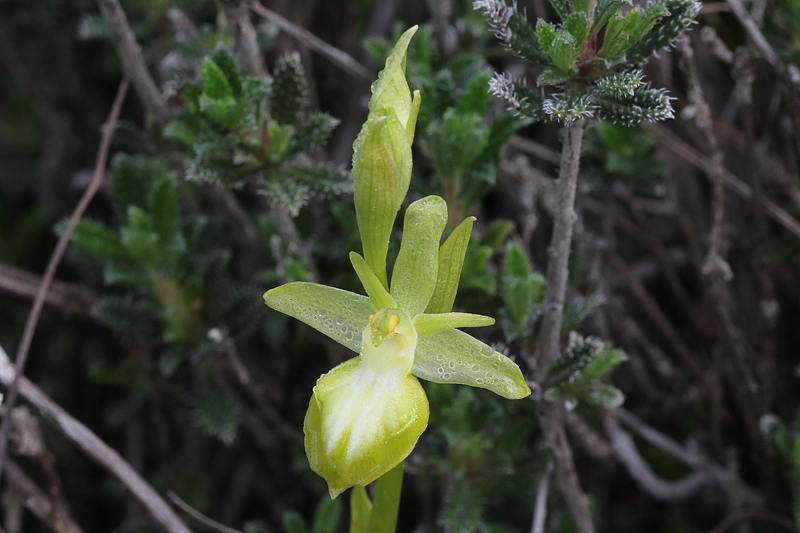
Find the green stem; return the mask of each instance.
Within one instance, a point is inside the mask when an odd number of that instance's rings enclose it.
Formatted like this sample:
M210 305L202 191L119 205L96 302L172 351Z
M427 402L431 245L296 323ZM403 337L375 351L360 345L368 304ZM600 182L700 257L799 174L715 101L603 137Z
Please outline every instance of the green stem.
M351 511L351 519L349 533L369 533L370 519L373 504L369 498L364 487L360 486L354 486L351 495L351 501L350 505Z
M369 533L395 533L403 478L404 462L401 463L378 479L376 482L376 486L371 516L370 515Z

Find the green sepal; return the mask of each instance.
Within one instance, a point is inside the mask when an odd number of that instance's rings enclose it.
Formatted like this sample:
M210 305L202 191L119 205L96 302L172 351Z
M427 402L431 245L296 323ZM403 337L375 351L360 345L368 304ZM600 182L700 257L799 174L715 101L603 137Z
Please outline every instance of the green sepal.
M318 379L304 420L305 448L311 468L327 481L330 495L334 498L353 485L364 486L391 470L408 456L427 425L429 409L425 393L418 381L411 374L373 374L360 356L344 362Z
M468 327L479 327L490 326L495 323L495 319L488 316L469 313L451 312L446 313L426 314L418 314L413 319L414 326L419 336L429 336L440 332L449 329Z
M293 317L311 326L332 339L357 353L361 351L362 333L374 311L368 297L332 287L306 282L294 282L271 289L264 294L265 304L278 311Z
M414 26L405 31L395 45L391 53L387 58L384 69L379 73L379 77L372 85L371 89L372 95L368 107L371 116L385 107L393 109L404 126L411 125L415 124L420 101L418 95L416 99L416 111L412 111L412 97L405 74L406 67L407 51L410 42L419 27ZM413 134L409 138L413 138Z
M468 217L452 232L439 249L438 262L438 269L435 289L425 309L425 313L445 313L451 311L455 300L467 248L470 238L475 217Z
M519 368L512 360L471 336L459 330L450 329L429 336L419 337L414 362L410 372L417 377L438 383L462 384L489 390L505 398L512 399L519 399L529 396L531 392Z
M447 221L447 205L441 197L432 195L421 199L411 204L405 213L404 229L399 253L393 271L391 286L391 293L398 305L412 316L419 314L425 309L434 292L437 280L439 243Z
M389 307L394 308L398 306L394 299L388 292L361 255L351 250L349 256L351 263L375 310Z
M384 109L385 114L368 120L354 145L353 168L355 210L365 259L387 289L386 258L390 236L396 215L406 194L410 182L412 154L405 130L392 110Z

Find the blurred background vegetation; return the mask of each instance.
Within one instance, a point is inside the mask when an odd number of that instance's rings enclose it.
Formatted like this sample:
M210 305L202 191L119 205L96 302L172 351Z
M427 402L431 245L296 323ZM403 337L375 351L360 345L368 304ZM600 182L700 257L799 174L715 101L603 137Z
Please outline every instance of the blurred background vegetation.
M329 500L323 480L310 471L302 447L302 420L317 376L351 355L308 328L264 307L262 292L287 281L312 280L358 291L347 253L359 245L349 172L352 143L365 117L370 85L400 30L420 23L407 63L410 85L422 91L410 200L436 193L446 198L453 223L477 216L455 308L499 318L482 339L514 357L529 377L538 339L560 145L558 125L531 123L488 94L492 73L505 71L534 90L538 72L499 46L483 16L466 0L277 0L251 4L234 0L121 0L165 112L154 114L132 90L116 126L106 180L73 236L34 340L25 375L121 454L159 493L169 495L193 530L214 530L185 511L188 507L238 531L336 532L346 530L347 499ZM538 493L549 494L546 531L571 531L536 422L537 401L567 401L567 427L580 479L601 532L796 531L800 518L800 328L800 182L800 1L706 2L685 41L645 64L645 81L668 90L677 118L633 128L602 122L586 130L564 335L568 353L602 349L628 358L606 381L624 393L625 403L600 398L610 387L588 391L566 374L536 398L510 403L482 390L425 383L431 402L430 426L407 462L399 531L529 531ZM69 215L90 180L102 127L122 75L122 62L97 3L87 0L0 0L0 346L13 358L41 274ZM122 485L22 404L15 412L7 467L20 470L87 531L157 531L149 516ZM53 522L25 511L25 486L6 472L1 486L3 526L8 532L53 530ZM708 262L714 178L724 182L725 208L718 253ZM520 0L529 21L556 20L552 7L540 0ZM351 56L351 63L318 44L315 38ZM711 277L723 272L722 289Z

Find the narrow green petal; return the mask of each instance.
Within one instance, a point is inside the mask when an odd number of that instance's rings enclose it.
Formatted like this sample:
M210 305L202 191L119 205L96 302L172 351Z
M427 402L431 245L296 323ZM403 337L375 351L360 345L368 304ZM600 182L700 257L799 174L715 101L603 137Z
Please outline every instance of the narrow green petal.
M451 311L456 295L463 264L475 217L469 217L456 227L441 247L439 251L437 280L435 290L425 310L426 313L443 313Z
M392 469L408 456L427 425L429 410L427 398L417 379L408 373L398 372L383 374L374 374L361 357L348 360L324 375L318 380L304 422L305 448L311 468L327 481L331 497L335 497L348 488L355 485L364 486Z
M304 282L294 282L269 290L264 295L265 304L270 307L304 322L332 339L356 352L360 352L364 327L369 323L369 318L374 311L368 298L348 291L322 285Z
M413 92L413 99L412 101L409 119L406 125L406 130L408 137L409 143L413 144L417 119L421 104L421 94L419 90Z
M437 279L439 242L447 220L447 207L444 200L437 196L428 196L411 204L406 211L403 234L399 253L393 270L391 293L400 307L413 317L425 309L436 287Z
M361 255L355 252L351 251L349 256L351 263L365 290L371 301L373 306L376 311L386 307L397 307L396 302L386 290L381 282Z
M413 320L414 326L419 336L428 336L449 329L468 327L480 327L494 325L495 319L491 317L477 314L450 312L449 313L427 314L420 314L415 316Z
M509 399L520 399L528 396L531 392L518 366L508 358L471 336L461 331L450 329L427 337L419 337L412 372L416 377L439 383L449 383L462 384L487 389Z

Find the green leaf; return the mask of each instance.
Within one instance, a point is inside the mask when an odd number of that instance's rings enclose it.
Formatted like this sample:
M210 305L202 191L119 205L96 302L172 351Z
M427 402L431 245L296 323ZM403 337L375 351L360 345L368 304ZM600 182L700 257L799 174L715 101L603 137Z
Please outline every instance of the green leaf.
M242 86L242 78L240 69L233 56L225 47L220 45L214 52L212 56L212 60L220 69L224 75L231 89L233 96L240 97L243 91Z
M428 336L449 329L468 327L481 327L493 325L495 321L492 317L468 313L450 312L445 313L427 314L418 314L413 318L414 326L419 336Z
M412 317L422 312L426 307L434 292L437 283L439 243L447 221L447 205L440 196L428 196L411 204L406 211L402 239L399 253L394 266L390 292L400 307Z
M555 26L551 23L540 20L537 24L536 29L536 33L540 46L549 54L551 47L557 36L557 31Z
M488 88L489 81L492 77L492 73L487 71L483 71L470 80L463 92L459 101L457 112L460 114L474 114L482 116L488 108L491 98Z
M293 317L311 326L332 339L357 353L360 352L363 331L374 311L369 298L336 288L305 282L294 282L269 290L264 295L265 304L278 311Z
M121 243L118 235L99 223L85 219L80 219L75 227L71 239L72 242L81 248L99 257L106 259L126 260L130 258L128 251L125 246ZM62 233L64 225L60 224L58 228L59 233Z
M376 311L386 307L396 308L397 304L393 297L388 293L380 281L363 258L362 256L355 252L351 251L349 255L351 263L364 288L368 295L373 306Z
M281 519L283 527L285 533L309 533L308 527L302 515L293 510L289 510L284 512Z
M530 395L530 391L518 366L510 359L471 336L459 330L446 330L429 336L419 337L412 372L417 377L438 383L462 384L487 389L503 397L510 399L520 399Z
M603 347L602 343L594 339L581 337L573 332L570 336L570 340L568 345L564 352L559 356L547 372L545 380L549 386L556 387L575 382L580 376L583 370L592 362L596 355Z
M360 486L355 486L351 492L350 509L350 528L349 533L368 533L371 511L372 513L372 503L368 496L364 487Z
M220 385L210 369L202 367L196 370L194 378L193 391L194 414L199 427L209 435L218 438L221 442L229 444L235 439L238 428L238 421L235 407Z
M269 109L271 118L280 125L293 125L298 119L306 99L307 88L300 58L298 54L294 53L283 58L274 71L269 90Z
M586 39L588 34L588 25L585 12L577 12L571 13L564 20L563 26L566 31L572 37L578 48L582 46Z
M524 251L517 244L512 244L507 248L502 275L502 296L511 320L518 329L522 329L527 326L534 312L541 306L544 295L544 291L546 284L544 277L539 273L533 272Z
M213 100L231 98L233 97L233 90L224 73L220 67L210 58L206 58L203 62L201 68L201 73L206 95Z
M664 6L668 14L658 19L654 27L626 52L626 61L638 65L643 64L649 57L660 49L672 43L685 28L692 24L702 4L695 0L663 0L659 3Z
M158 181L152 192L151 201L151 208L153 219L153 227L163 245L169 242L176 229L179 215L179 210L176 186L174 180L170 177L166 177Z
M547 64L547 59L546 48L537 40L537 34L525 18L514 9L508 22L508 27L510 35L506 43L507 48L523 59L535 64Z
M306 187L311 191L315 192L327 197L350 193L353 189L353 181L350 172L342 169L328 166L288 165L282 165L280 169L270 173L271 176L281 175L283 179L290 179Z
M93 314L102 322L119 333L134 338L159 339L163 331L163 324L152 312L144 308L138 303L128 299L116 298L104 298L98 306L93 309Z
M593 23L590 33L590 37L595 37L604 26L606 25L610 18L618 12L620 7L624 4L630 4L632 0L599 0L595 11Z
M470 238L475 217L468 217L452 232L439 249L438 260L438 268L436 286L425 310L426 313L446 313L452 309L458 288L467 248Z
M563 30L559 30L548 51L554 65L558 68L566 72L572 72L575 68L575 64L579 50L579 46L571 35Z
M322 113L318 113L313 115L299 125L292 136L291 147L287 155L293 155L309 151L321 144L327 139L334 128L339 124L339 120L327 114Z
M600 56L607 58L614 58L626 50L636 42L636 30L641 20L641 11L638 7L634 7L625 15L618 14L609 20L604 34L603 45L597 53Z
M120 234L120 239L130 256L135 259L151 265L156 263L158 259L160 250L159 237L156 232L150 215L143 210L135 206L130 206L127 213L128 217L128 225L122 228Z
M566 82L573 76L569 73L559 69L552 68L548 68L543 71L540 74L537 78L536 82L538 86L558 85ZM535 118L535 115L528 115L531 116Z
M455 109L448 109L442 118L434 121L428 129L428 142L433 153L434 167L437 174L445 183L450 183L457 179L470 163L480 152L485 143L486 135L486 128L481 126L481 116L476 114L458 114Z
M582 380L589 381L597 379L609 372L612 368L628 359L626 355L622 350L614 349L604 345L591 362L581 371L580 376Z
M405 197L410 183L412 158L411 147L404 129L392 109L386 109L384 115L368 120L354 145L353 172L355 187L354 196L356 213L365 259L381 281L388 288L386 269L386 258L389 240L396 215Z
M311 533L337 533L338 527L341 517L341 506L339 501L324 497L320 502L314 515L311 529Z
M188 147L193 146L197 140L198 137L196 131L192 128L184 123L176 120L177 121L172 121L165 126L163 133L165 137L177 140L181 142Z
M625 397L620 390L613 386L599 383L593 383L581 389L576 393L578 399L597 406L611 408L620 406L624 403Z
M160 179L170 176L155 158L142 156L133 156L125 154L118 154L114 159L111 166L111 184L112 194L117 212L120 218L124 218L130 205L145 209L150 207L148 200L152 185Z

